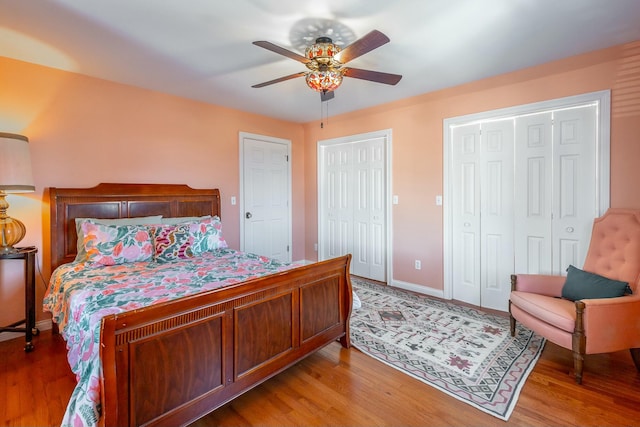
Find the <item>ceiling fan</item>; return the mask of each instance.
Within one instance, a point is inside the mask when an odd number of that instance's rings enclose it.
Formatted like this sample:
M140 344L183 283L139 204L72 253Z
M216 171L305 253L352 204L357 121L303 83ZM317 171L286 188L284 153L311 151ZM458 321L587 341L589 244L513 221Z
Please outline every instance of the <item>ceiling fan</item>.
M321 93L321 100L326 101L334 97L333 91L339 87L342 82L344 76L391 85L397 84L403 76L380 72L349 67L345 66L346 63L375 49L389 42L389 38L378 30L374 30L342 49L334 43L330 37L318 37L314 43L305 49L305 57L267 41L254 41L253 44L295 60L305 64L307 70L251 86L258 88L304 76L307 84L312 89Z

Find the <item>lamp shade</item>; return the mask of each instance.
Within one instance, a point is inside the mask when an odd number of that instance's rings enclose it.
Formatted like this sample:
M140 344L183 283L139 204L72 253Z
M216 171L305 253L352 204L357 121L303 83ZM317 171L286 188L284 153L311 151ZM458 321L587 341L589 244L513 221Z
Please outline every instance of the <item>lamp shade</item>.
M31 165L29 145L27 137L20 135L0 132L0 192L11 193L33 192L35 189Z

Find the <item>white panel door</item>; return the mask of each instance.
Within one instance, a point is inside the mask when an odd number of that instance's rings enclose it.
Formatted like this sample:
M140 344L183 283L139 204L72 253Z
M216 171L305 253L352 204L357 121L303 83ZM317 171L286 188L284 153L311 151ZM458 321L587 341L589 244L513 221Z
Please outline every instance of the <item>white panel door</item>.
M509 291L502 284L507 282L511 273L550 274L566 274L567 265L582 266L588 249L593 219L603 214L609 206L609 128L610 106L609 93L604 91L445 120L445 213L444 217L445 245L445 296L483 306L506 310ZM505 145L512 131L512 151ZM508 227L512 227L510 248ZM512 130L504 124L513 121Z
M454 127L452 136L453 152L453 184L456 189L452 196L453 214L453 299L484 307L501 310L507 310L514 256L513 239L513 119Z
M290 223L289 190L290 186L288 158L289 147L282 143L245 137L242 141L243 177L242 203L243 211L243 235L241 250L278 259L287 262L291 262L290 241Z
M480 245L481 241L480 228L480 167L482 160L480 133L480 124L469 125L457 127L452 130L452 168L453 172L452 185L456 190L452 193L453 217L452 224L453 282L453 299L476 305L481 305L480 298L481 279L480 258Z
M563 110L554 112L554 143L553 168L556 173L554 177L553 211L555 216L552 223L552 250L555 255L553 259L552 274L566 274L566 270L569 265L582 266L587 252L594 218L599 216L596 195L596 122L597 106L591 105L586 107Z
M353 169L355 178L353 195L354 199L353 212L354 237L353 256L351 267L352 274L385 282L386 272L385 193L385 150L383 137L366 141L362 141L352 144L354 164Z
M552 208L551 201L553 185L552 157L553 153L552 112L545 112L516 118L515 132L516 148L515 180L517 188L515 195L515 272L531 274L552 274Z
M480 258L480 303L482 307L506 311L508 307L509 296L511 289L510 277L514 267L514 236L513 232L514 212L514 183L513 179L514 169L514 119L500 120L481 124L481 151L482 155L480 195L480 211L481 215L480 232L481 249Z
M593 219L599 215L597 199L596 166L596 106L591 105L583 107L561 110L517 118L516 123L516 184L522 191L515 192L516 221L515 225L516 247L516 257L515 272L533 274L565 274L568 265L582 266L588 247Z
M352 253L351 274L384 282L387 278L387 228L386 205L387 195L386 158L387 142L385 137L375 137L341 143L322 145L319 157L320 180L322 184L319 193L320 197L319 240L319 260L327 259Z
M324 164L324 191L321 198L324 209L324 217L319 220L324 222L325 240L321 246L322 250L319 259L329 259L353 252L353 158L353 148L347 144L326 146L322 160Z

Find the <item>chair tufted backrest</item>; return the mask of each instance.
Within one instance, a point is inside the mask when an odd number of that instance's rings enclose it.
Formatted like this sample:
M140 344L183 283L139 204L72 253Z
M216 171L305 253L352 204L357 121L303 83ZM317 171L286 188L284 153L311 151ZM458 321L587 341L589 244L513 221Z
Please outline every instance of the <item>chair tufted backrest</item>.
M635 293L640 283L640 210L610 208L602 217L595 219L589 248L584 265L584 270L591 272L613 279L628 282Z

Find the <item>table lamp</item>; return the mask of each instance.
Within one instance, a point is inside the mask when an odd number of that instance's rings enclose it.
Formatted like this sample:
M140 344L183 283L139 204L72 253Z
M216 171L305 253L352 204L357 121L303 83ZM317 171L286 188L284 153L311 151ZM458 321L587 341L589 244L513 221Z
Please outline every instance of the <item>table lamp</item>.
M14 218L7 216L8 203L5 199L7 193L26 193L35 191L31 165L28 138L21 135L0 132L0 254L16 252L15 245L22 240L26 233L26 228L22 222Z

